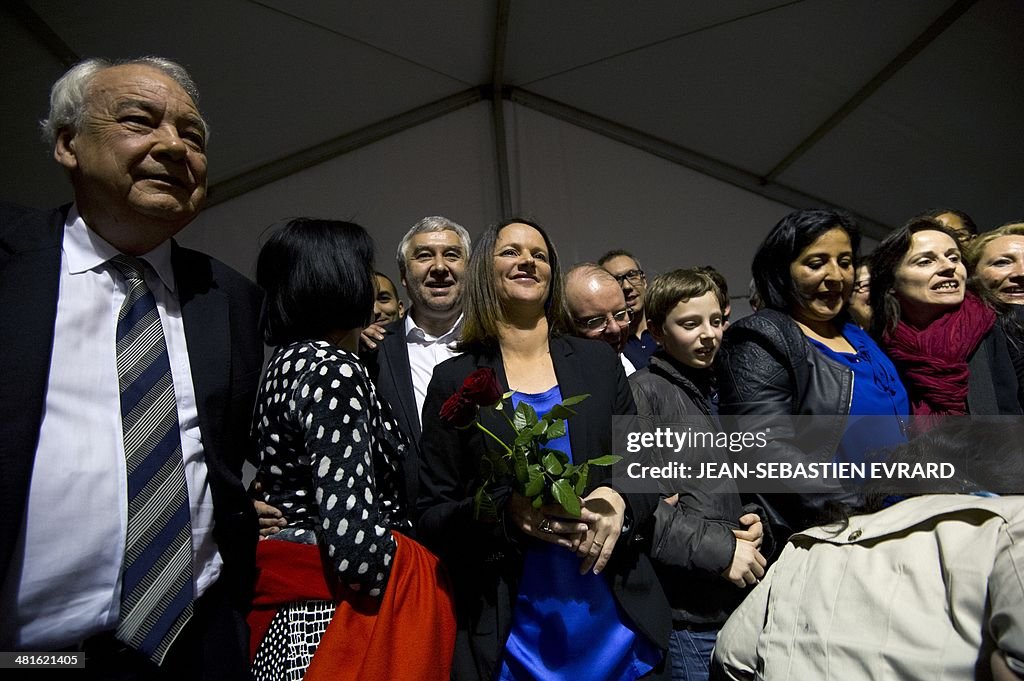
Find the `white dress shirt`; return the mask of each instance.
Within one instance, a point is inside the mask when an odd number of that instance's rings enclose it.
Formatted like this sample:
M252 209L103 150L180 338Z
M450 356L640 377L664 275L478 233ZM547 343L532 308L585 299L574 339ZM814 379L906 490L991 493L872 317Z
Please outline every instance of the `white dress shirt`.
M434 369L439 363L459 354L455 349L455 345L459 339L463 317L459 316L452 328L439 336L431 336L414 322L411 313L405 318L405 334L418 417L422 427L422 412L425 401L426 393Z
M26 515L0 601L3 611L0 638L24 650L51 650L68 646L99 632L115 628L119 612L121 580L127 524L127 488L115 346L117 317L127 289L124 279L105 262L119 251L90 230L73 206L65 225L54 341L43 416L28 497ZM171 265L171 243L167 242L141 257L154 268L146 271L146 280L155 297L167 345L175 392L191 514L193 545L193 571L197 597L218 578L223 563L213 539L213 498L209 487L180 306Z
M619 352L619 357L624 369L625 373L627 377L636 372L636 368L625 355Z

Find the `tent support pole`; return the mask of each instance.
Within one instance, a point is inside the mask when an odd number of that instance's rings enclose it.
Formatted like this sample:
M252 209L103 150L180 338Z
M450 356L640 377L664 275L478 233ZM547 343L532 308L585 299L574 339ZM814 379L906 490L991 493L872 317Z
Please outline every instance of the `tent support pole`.
M499 0L497 10L491 89L492 119L494 137L498 198L502 219L512 216L510 177L504 110L504 74L510 6L511 0Z
M512 88L509 97L513 102L680 165L777 202L796 208L804 208L828 206L845 210L855 216L863 234L875 239L881 239L891 230L892 226L849 210L818 197L775 183L764 183L758 175L708 156L549 98L518 88Z
M774 182L781 174L851 114L873 94L920 53L972 6L976 4L977 0L957 0L916 38L814 131L800 143L763 177L763 182L768 183Z
M207 206L216 205L305 169L330 160L405 130L441 117L481 101L486 97L481 88L471 88L458 93L410 110L379 122L286 156L278 158L211 185L208 192Z
M48 24L24 1L17 1L4 4L7 13L23 25L51 54L60 61L65 68L69 68L83 59L63 40L63 38Z

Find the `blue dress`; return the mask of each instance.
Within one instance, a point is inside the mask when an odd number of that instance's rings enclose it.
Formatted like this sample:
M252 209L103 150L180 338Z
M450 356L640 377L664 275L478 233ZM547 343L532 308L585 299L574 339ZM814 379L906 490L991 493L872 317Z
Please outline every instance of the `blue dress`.
M524 565L513 615L511 631L506 643L497 677L501 681L632 681L649 672L661 659L661 652L633 629L619 609L606 577L589 572L579 575L580 558L566 549L546 542L533 541L524 552ZM512 403L527 402L541 417L562 400L558 385L541 394L513 393ZM565 452L572 459L569 437L570 419L567 423L566 436L548 442L548 447Z
M887 449L907 441L906 429L910 411L908 395L892 362L866 332L851 322L847 322L842 329L842 334L856 352L848 353L835 351L816 340L809 338L810 342L826 356L850 369L854 375L853 391L849 420L833 461L839 462L863 463L884 458Z

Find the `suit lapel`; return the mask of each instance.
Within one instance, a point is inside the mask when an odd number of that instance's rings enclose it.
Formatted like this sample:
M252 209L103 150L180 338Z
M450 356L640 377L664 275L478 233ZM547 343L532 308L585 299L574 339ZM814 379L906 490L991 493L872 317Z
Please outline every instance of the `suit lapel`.
M231 341L229 302L226 294L214 286L209 261L192 258L175 244L172 259L180 301L190 367L206 454L221 452L220 443L214 440L224 429L217 426L226 418L223 400L214 397L228 394L230 375Z
M4 227L6 231L0 239L0 365L3 377L0 381L0 411L3 421L3 435L0 439L0 513L15 530L6 541L0 541L0 582L5 574L17 529L21 525L40 427L52 354L61 265L61 243L65 216L60 210L49 214L31 213Z
M550 340L551 353L562 400L587 392L587 385L582 367L572 359L574 354L572 346L564 339L557 337ZM573 408L577 413L568 420L570 440L574 459L587 460L588 432L587 416L589 411L586 401Z
M504 442L511 443L515 435L514 431L507 419L512 417L513 407L511 398L503 401L503 410L505 415L492 409L481 409L480 414L480 423ZM481 356L477 363L477 368L490 368L494 370L503 393L509 392L508 382L500 355L496 354L491 356ZM501 451L500 446L484 433L483 435L487 448L496 451Z
M390 392L396 396L398 404L391 404L392 408L401 411L405 421L409 426L413 440L418 441L421 431L419 414L417 410L409 357L405 334L405 316L388 327L388 332L381 344L381 373L391 381L394 389Z
M0 243L0 365L5 373L0 389L0 412L8 426L15 420L29 420L34 431L38 429L51 359L60 280L63 215L55 210L44 223L36 213L16 230L26 239L10 239L21 243ZM34 451L34 437L29 449Z
M560 392L563 400L569 397L585 393L587 387L582 367L572 360L574 352L570 344L562 339L557 337L550 340L550 349ZM570 443L574 452L585 453L589 445L587 421L588 411L586 401L574 408L578 412L569 421ZM511 442L515 433L503 415L492 410L481 410L481 423L505 442ZM500 355L479 357L477 367L489 367L495 371L504 392L509 391L508 382ZM513 412L512 398L505 400L503 409L510 419ZM498 444L491 442L488 446L493 444L496 449ZM484 436L488 442L490 437Z

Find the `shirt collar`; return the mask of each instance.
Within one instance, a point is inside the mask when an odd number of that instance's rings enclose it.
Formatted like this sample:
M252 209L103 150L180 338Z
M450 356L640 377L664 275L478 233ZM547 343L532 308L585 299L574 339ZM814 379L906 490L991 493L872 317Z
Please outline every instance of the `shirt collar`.
M70 274L79 274L99 268L112 258L120 253L116 248L88 227L77 209L77 205L72 205L64 225L63 249ZM175 280L171 263L171 241L167 240L140 257L152 267L166 288L173 293L176 289Z
M451 328L437 337L431 335L415 323L411 313L406 315L404 323L404 327L405 335L407 340L420 340L430 342L437 342L450 343L456 341L461 331L461 327L463 320L463 315L461 313Z

